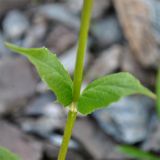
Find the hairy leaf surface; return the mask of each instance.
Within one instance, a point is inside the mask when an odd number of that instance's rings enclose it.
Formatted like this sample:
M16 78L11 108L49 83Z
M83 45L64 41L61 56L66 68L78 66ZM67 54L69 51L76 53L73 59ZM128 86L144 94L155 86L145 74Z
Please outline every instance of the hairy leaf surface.
M43 81L47 83L48 87L56 94L58 100L61 104L65 106L69 105L72 101L72 81L68 73L60 62L56 56L56 55L51 52L46 48L30 48L30 49L19 47L17 46L12 44L6 43L6 46L12 50L13 51L21 54L27 57L35 66L39 74Z
M96 80L89 84L86 88L82 93L78 102L78 111L83 114L88 114L96 110L107 106L112 103L117 101L121 98L129 95L136 94L141 94L154 98L156 97L153 93L146 88L142 86L142 84L134 77L130 74L125 72L121 72L121 73L114 74L107 76L105 76Z

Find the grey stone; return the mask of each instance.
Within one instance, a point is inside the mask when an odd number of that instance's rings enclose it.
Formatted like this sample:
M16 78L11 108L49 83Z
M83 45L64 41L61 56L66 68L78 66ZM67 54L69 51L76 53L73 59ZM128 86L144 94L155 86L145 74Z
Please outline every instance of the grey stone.
M6 122L2 120L0 122L0 145L7 148L13 152L14 152L18 155L24 160L40 160L42 155L42 145L41 143L37 141L32 138L25 135L17 128Z
M93 64L89 69L86 74L85 80L86 78L89 81L93 80L101 76L105 76L103 75L108 74L114 71L119 68L120 64L120 56L122 55L123 49L121 46L115 45L114 46L106 50L102 51L102 54L101 52L98 58L96 58L96 59L93 63Z
M45 94L41 95L33 100L28 104L24 110L24 114L27 116L42 116L40 115L50 116L52 113L56 115L57 114L59 114L60 110L57 109L59 109L59 105L58 108L56 105L55 109L52 104L55 99L55 97L53 95L49 94Z
M47 5L40 6L38 9L38 14L39 14L47 18L48 19L62 23L69 27L76 29L79 29L80 23L79 19L77 18L79 17L74 16L65 6L57 4L45 4Z
M29 63L25 60L18 58L3 58L0 62L0 107L0 114L6 113L14 110L19 106L23 105L26 100L35 93L37 83L32 74L32 72Z
M47 25L47 24L46 20L42 17L37 15L34 19L33 21L34 21L32 25L27 31L25 38L23 40L22 45L25 47L29 47L27 48L34 47L41 44L43 42L41 42L44 38L46 36L47 28L48 30Z
M16 38L14 39L21 37L27 30L29 26L29 23L27 19L23 13L19 11L15 10L11 11L6 15L6 16L3 22L3 29L7 37L12 38Z
M110 16L108 17L104 18L106 19L101 19L97 21L91 26L91 30L93 34L98 41L100 46L108 46L113 44L114 43L121 41L123 36L122 37L122 32L119 24L115 16Z
M147 136L148 132L148 123L150 119L150 112L152 105L153 107L153 102L149 99L145 97L137 96L133 96L135 97L128 97L123 99L116 103L111 104L108 108L101 110L98 111L94 113L94 116L97 120L99 124L105 132L111 135L118 140L130 144L132 144L143 141Z
M41 136L45 138L49 138L52 132L57 129L62 129L65 125L65 119L66 117L64 109L59 105L54 103L48 102L46 104L46 98L42 98L44 99L39 99L33 104L28 107L31 109L27 109L28 114L34 115L35 113L38 114L41 113L43 115L36 120L31 118L20 119L20 121L19 122L23 130L30 133L34 133ZM38 109L40 110L36 113L36 109L38 110ZM37 105L41 102L40 106ZM42 102L43 100L45 102Z
M47 38L46 42L46 46L52 50L56 53L59 54L64 52L75 45L77 40L77 34L72 30L66 27L61 25L57 25L49 34L49 36Z

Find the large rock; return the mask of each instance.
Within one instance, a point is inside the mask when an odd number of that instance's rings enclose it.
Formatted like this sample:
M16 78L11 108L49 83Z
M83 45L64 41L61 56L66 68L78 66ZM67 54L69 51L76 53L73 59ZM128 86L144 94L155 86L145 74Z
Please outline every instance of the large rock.
M111 160L124 160L125 157L117 151L117 145L109 136L105 135L97 125L92 121L87 118L82 118L84 119L78 119L75 124L75 126L73 130L73 137L79 141L93 158L89 158L91 159L100 160L106 160L104 159Z
M108 108L101 110L98 111L94 113L94 117L95 117L99 124L105 132L111 135L118 140L125 143L132 144L137 143L142 141L147 137L148 133L148 127L149 127L148 123L150 119L150 112L153 105L153 102L149 99L145 97L138 96L134 96L132 97L127 97L123 99L116 103L111 104Z
M18 155L24 160L40 160L42 152L42 144L32 138L29 137L25 135L17 128L13 126L8 123L1 120L0 123L0 145L7 148L13 152L14 152Z
M153 22L152 24L153 15L155 11L153 8L153 1L147 0L123 0L117 1L119 0L114 0L115 5L119 18L122 27L126 38L128 40L130 47L135 55L137 59L143 66L147 67L151 65L155 65L155 63L159 64L159 62L157 62L158 58L160 59L160 56L158 56L158 46L156 40L153 29Z
M16 107L20 106L24 103L26 99L34 94L36 89L36 85L37 83L32 74L32 72L29 63L25 60L19 58L9 59L5 59L5 58L0 61L0 106L0 115L9 111L13 111Z
M158 119L156 118L158 117L153 117L152 121L151 122L151 126L149 132L148 130L149 134L149 135L142 145L142 147L144 150L153 151L159 153L160 149L160 120Z

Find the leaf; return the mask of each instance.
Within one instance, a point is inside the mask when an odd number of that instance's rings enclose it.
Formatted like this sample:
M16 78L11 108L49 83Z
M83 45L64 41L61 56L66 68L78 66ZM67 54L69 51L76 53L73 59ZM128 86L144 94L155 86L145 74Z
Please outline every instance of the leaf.
M123 145L125 146L122 146L118 147L118 149L121 153L125 153L127 155L131 156L133 158L137 158L139 160L160 160L160 158L157 158L159 157L152 154L152 153L141 150L135 147L131 146Z
M56 95L58 100L61 104L65 106L69 105L72 101L72 81L68 73L58 59L55 54L51 53L47 48L30 48L30 49L19 47L15 45L7 43L6 42L6 47L10 48L12 51L17 52L27 57L35 66L40 76L44 82L46 82L49 87Z
M18 156L11 152L7 149L3 147L0 147L0 160L21 160Z
M154 98L156 97L153 93L146 88L141 85L139 81L130 74L128 73L122 72L120 73L114 74L100 78L89 84L86 88L82 93L79 99L78 104L78 111L83 114L88 114L98 109L103 108L116 101L123 97L134 94L141 94Z

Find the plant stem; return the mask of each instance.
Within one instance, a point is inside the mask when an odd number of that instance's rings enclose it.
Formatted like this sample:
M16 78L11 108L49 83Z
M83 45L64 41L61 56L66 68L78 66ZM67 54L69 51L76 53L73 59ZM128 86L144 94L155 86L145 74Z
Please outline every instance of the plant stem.
M70 108L70 109L67 120L62 143L58 157L58 160L65 160L66 158L67 151L69 142L71 137L73 127L76 119L77 113L77 109L76 102L78 101L80 94L81 85L82 81L84 66L84 60L86 49L88 37L88 33L90 24L91 15L93 3L93 0L84 0L83 8L82 12L81 21L80 31L79 35L78 46L76 62L74 75L73 88L73 102Z
M63 140L60 150L58 158L58 160L65 160L66 155L69 143L71 137L72 131L74 125L75 119L76 121L77 112L70 110L72 111L69 111L67 120L65 129L64 134ZM74 105L73 107L75 107Z
M159 67L157 75L156 86L157 102L157 112L159 119L160 117L160 67Z
M86 50L87 43L88 37L88 33L90 24L91 12L92 12L93 0L84 0L83 11L82 10L81 24L79 38L78 48L77 52L77 56L75 70L74 74L73 91L73 101L76 102L78 101L80 94L81 85L82 81L83 73L84 58Z

